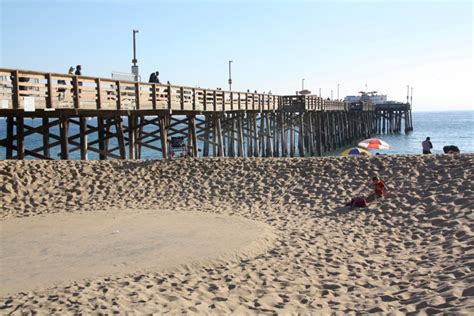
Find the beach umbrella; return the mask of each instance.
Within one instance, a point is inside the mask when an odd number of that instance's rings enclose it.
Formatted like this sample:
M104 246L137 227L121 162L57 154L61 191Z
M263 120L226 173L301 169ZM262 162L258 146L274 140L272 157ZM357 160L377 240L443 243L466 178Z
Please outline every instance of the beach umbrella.
M358 143L358 146L367 149L377 149L381 150L386 149L390 149L390 145L387 143L379 139L375 138L370 138L372 139L367 139L362 141Z
M341 153L342 156L355 155L362 155L367 156L371 155L371 153L364 149L355 147L354 148L350 148L345 150Z

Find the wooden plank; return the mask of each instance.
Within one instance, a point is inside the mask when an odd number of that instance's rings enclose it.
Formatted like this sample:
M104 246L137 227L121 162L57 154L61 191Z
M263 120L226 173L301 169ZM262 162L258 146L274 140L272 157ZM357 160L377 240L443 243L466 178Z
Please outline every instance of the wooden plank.
M213 94L213 110L214 112L217 111L217 93L214 89Z
M17 139L17 159L22 160L24 159L25 150L24 145L24 119L22 115L16 117L16 121Z
M138 138L136 133L135 135L135 159L141 159L142 143L141 141L143 132L144 132L144 126L146 125L144 122L146 119L144 115L138 115L140 116L135 116L134 121L135 119L135 127L138 128Z
M65 160L69 159L68 142L68 117L64 116L61 117L60 130L61 150L61 160Z
M198 146L196 130L195 121L195 116L194 114L188 116L188 122L190 130L189 131L189 135L191 146L193 150L193 152L192 156L194 157L198 157L199 155L199 150Z
M136 115L132 114L128 116L128 135L129 155L129 159L136 159L135 152L136 129L135 122L135 116Z
M238 143L238 156L240 157L244 157L245 153L244 148L244 144L243 125L243 114L239 113L237 115L237 123ZM239 95L239 108L240 106L240 93Z
M252 113L253 120L253 124L254 140L254 155L255 157L259 157L259 151L260 147L258 126L257 121L257 113ZM254 100L256 99L254 98L253 98Z
M135 84L135 98L136 108L138 111L141 107L140 94L140 84L141 83L137 82Z
M167 136L168 128L168 124L169 120L168 115L165 114L160 116L160 134L161 140L162 154L164 159L168 159L169 158L168 149L168 134Z
M13 91L13 109L18 109L20 108L19 93L19 74L18 70L16 70L12 73L13 77L12 79Z
M270 117L271 113L267 112L265 115L266 131L266 153L267 157L269 157L273 156L273 139L271 131L271 126Z
M75 109L79 109L80 105L80 94L79 87L78 76L74 76L73 79L73 93L74 107Z
M45 117L43 117L42 120L42 129L43 147L43 155L47 157L50 157L49 142L49 118Z
M96 80L96 88L97 92L96 101L96 107L98 110L102 109L102 95L101 80L102 79L98 78Z
M168 110L172 111L172 100L171 85L168 85L167 92L167 96Z
M52 81L52 77L51 73L48 73L47 78L47 87L48 93L47 104L47 108L53 108L53 92L52 85L53 85Z
M99 157L100 160L104 160L108 157L105 153L105 133L104 122L104 118L99 116L98 118L97 116L97 127L98 139L97 137L100 152Z
M117 110L120 110L122 107L122 94L120 81L116 81L117 93Z
M126 154L124 137L121 117L115 117L114 121L116 130L118 146L119 146L119 150L121 159L126 159Z
M286 114L285 112L281 112L279 113L280 119L280 124L281 132L280 130L281 136L281 145L282 147L281 152L281 156L283 157L287 157L288 153L288 147L287 149L288 141L286 125L286 117L285 119Z
M221 157L224 157L224 147L222 131L221 120L221 116L218 114L214 114L215 124L216 128L216 132L217 144L218 144L217 149L217 155ZM216 92L214 90L214 97Z
M9 146L6 146L6 159L12 159L13 155L13 150L12 152L13 144L13 136L14 124L14 120L13 116L8 116L6 120L7 125L6 140L6 144Z
M87 151L88 147L87 136L87 118L81 116L79 119L79 124L80 144L80 154L81 160L87 160L88 158Z
M157 97L156 95L157 91L155 82L152 86L152 90L151 88L152 94L152 105L153 109L157 109Z

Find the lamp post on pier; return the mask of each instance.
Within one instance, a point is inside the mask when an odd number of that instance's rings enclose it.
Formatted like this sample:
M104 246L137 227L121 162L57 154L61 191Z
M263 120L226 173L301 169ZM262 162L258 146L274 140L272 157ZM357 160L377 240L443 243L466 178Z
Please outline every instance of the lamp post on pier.
M139 33L139 30L135 30L134 28L133 33L133 57L132 61L133 65L131 67L131 71L135 78L135 81L138 81L139 73L139 69L137 64L136 51L136 33Z
M339 100L339 89L340 85L338 82L337 87L337 100Z
M304 91L304 83L305 79L303 77L302 82L302 91Z
M231 70L231 65L233 61L231 60L228 61L229 69L229 77L228 81L229 87L229 91L232 91L232 85Z

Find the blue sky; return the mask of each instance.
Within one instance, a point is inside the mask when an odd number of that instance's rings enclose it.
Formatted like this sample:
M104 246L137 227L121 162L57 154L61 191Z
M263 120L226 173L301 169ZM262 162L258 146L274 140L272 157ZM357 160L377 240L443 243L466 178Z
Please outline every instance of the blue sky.
M330 96L331 88L336 98L337 83L340 83L340 96L352 95L366 88L388 94L389 98L401 101L406 100L406 85L414 86L414 109L419 111L473 109L473 6L471 1L201 1L113 1L109 0L57 1L0 0L1 20L1 36L0 67L56 72L66 72L69 66L79 64L83 65L83 75L110 77L112 71L130 72L132 53L132 29L139 29L137 36L137 52L141 75L145 81L151 71L160 70L162 81L191 86L227 88L228 60L232 59L233 90L271 91L275 94L291 94L301 88L301 79L305 77L305 87L317 94L320 87L324 97Z

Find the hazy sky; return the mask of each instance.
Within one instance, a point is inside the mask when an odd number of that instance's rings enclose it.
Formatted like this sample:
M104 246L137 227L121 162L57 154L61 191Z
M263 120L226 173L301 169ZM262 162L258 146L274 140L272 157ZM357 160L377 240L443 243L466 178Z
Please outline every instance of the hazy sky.
M473 109L474 80L473 75L473 6L471 1L201 1L113 1L109 0L69 1L44 1L0 0L1 20L0 67L26 69L53 72L67 72L68 66L81 64L85 75L110 77L112 71L130 72L132 53L132 29L139 29L137 36L137 52L142 80L147 80L151 71L160 70L162 81L191 86L227 88L228 60L232 59L233 90L271 91L275 94L292 94L301 88L301 79L305 77L305 87L317 94L320 87L324 97L330 96L331 88L336 98L337 83L340 83L340 96L352 95L366 88L388 94L389 98L401 101L406 100L406 85L414 86L414 110L444 110Z

